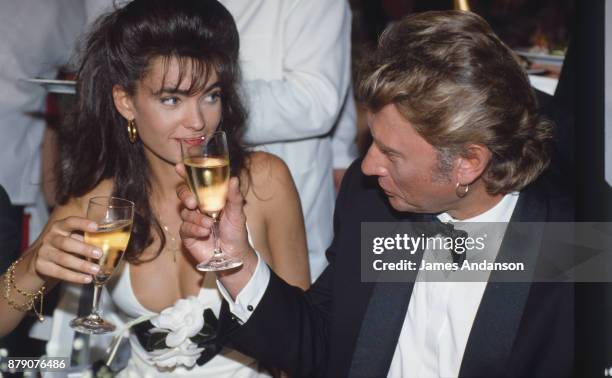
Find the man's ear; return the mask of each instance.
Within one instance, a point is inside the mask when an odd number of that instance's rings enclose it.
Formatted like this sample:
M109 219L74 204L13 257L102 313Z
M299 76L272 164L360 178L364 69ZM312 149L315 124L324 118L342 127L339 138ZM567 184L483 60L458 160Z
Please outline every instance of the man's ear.
M122 86L118 85L114 85L112 91L113 98L114 104L118 112L127 120L133 120L135 117L134 106L132 98L125 90Z
M467 185L472 183L480 177L490 162L492 154L488 148L479 144L472 144L468 146L457 160L456 171L456 181L461 185Z

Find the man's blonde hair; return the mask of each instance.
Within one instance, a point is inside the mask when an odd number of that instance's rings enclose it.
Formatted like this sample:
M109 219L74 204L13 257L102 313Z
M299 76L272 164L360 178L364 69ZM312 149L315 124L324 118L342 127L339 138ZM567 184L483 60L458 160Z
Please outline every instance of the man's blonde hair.
M492 158L482 177L488 192L492 194L518 191L536 179L548 165L551 157L552 125L539 115L535 95L525 74L512 51L497 37L482 18L471 12L445 11L421 13L409 16L389 26L380 38L377 50L361 69L357 86L357 96L374 112L388 104L395 104L400 113L412 124L420 135L443 154L465 154L465 146L472 144L484 145L492 152Z

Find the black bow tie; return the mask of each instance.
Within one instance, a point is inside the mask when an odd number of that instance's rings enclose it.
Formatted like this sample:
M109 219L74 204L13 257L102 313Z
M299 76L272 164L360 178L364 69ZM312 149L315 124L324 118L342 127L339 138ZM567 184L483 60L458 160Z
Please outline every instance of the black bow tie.
M453 239L453 248L450 252L454 263L462 264L466 257L465 252L461 253L455 252L454 247L456 238L465 238L469 235L465 230L455 229L454 225L450 222L446 223L440 221L437 216L429 217L430 222L429 227L430 235L440 235L444 237L449 237Z

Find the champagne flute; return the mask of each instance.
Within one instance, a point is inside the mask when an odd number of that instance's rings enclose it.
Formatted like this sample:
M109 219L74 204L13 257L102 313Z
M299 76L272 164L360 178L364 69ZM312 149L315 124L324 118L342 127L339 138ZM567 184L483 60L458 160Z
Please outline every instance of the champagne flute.
M212 230L214 245L213 257L207 262L198 264L196 268L201 271L220 271L240 267L243 263L241 259L227 256L221 249L219 238L219 220L221 212L226 202L229 185L230 172L228 147L225 133L221 130L211 134L201 135L180 139L180 143L183 162L187 173L187 182L191 190L195 194L198 204L199 210L214 219Z
M89 315L74 319L70 322L70 326L79 332L93 334L103 334L115 331L115 325L102 318L98 308L101 289L111 276L120 262L129 242L134 214L134 202L114 197L94 197L89 200L87 212L87 218L98 223L98 229L94 232L85 232L85 243L98 247L103 252L99 259L88 258L88 260L96 263L101 266L99 272L93 276L94 292L92 309Z

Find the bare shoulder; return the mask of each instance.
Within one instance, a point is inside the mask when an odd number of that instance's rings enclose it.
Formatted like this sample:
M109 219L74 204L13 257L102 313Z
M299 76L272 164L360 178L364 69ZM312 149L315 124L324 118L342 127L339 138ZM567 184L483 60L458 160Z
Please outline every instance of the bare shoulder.
M87 193L81 196L71 198L66 203L59 205L54 209L53 218L57 219L75 215L80 216L84 216L86 212L88 204L90 198L98 196L108 196L112 195L113 187L113 182L111 179L107 179L100 182L97 186Z
M251 173L254 179L266 180L272 177L284 179L291 175L286 164L282 159L275 155L270 153L260 151L256 151L248 154L248 159L247 166Z
M262 199L277 195L287 190L296 190L289 170L284 161L275 155L268 153L259 151L250 153L247 161L245 174L248 182L247 191L247 196L253 193Z
M82 198L86 198L88 199L92 197L99 196L108 196L112 195L113 189L114 184L112 179L106 179L104 180L103 180L97 185L92 190L82 197Z

